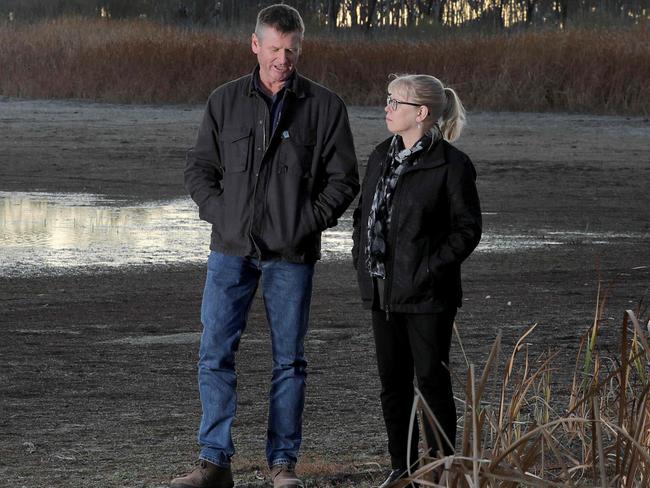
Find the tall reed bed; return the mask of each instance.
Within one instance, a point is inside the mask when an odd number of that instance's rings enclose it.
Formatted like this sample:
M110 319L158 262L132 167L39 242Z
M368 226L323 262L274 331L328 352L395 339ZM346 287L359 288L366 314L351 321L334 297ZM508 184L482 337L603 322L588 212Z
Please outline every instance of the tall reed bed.
M307 36L300 64L301 72L337 91L350 104L381 104L389 73L422 72L433 74L457 89L467 105L475 110L572 111L635 114L650 114L650 28L641 26L633 29L545 31L489 35L456 35L415 42L388 40L317 38ZM240 39L222 36L212 31L194 31L142 21L110 21L68 18L27 25L0 25L0 94L8 96L50 98L76 98L128 103L193 103L203 101L216 86L251 71L255 63L246 34Z
M497 371L501 346L499 337L495 342L483 371L478 373L473 366L468 364L462 438L456 455L447 457L423 457L420 467L413 468L412 478L424 486L436 486L460 488L574 487L611 487L640 488L650 486L650 380L648 376L650 353L646 330L637 318L638 312L625 311L621 322L619 347L617 357L607 357L599 352L598 339L606 302L605 296L599 300L593 324L582 338L571 385L559 385L569 400L564 407L556 402L553 382L555 354L550 353L536 359L530 358L526 343L534 334L534 326L524 334L506 359L503 371ZM435 425L436 419L422 399L417 397L413 412L419 409L422 420ZM493 381L497 393L487 399Z

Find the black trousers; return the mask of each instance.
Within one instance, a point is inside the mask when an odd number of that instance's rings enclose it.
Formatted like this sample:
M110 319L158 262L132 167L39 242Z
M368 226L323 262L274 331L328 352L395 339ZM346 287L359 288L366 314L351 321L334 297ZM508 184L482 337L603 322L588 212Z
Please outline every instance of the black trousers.
M456 308L442 313L430 314L404 314L391 312L389 320L384 311L372 311L372 318L379 374L381 382L381 403L388 436L388 445L393 469L407 469L407 459L408 429L414 396L414 372L420 390L450 441L455 444L456 428L456 412L449 369L449 352ZM429 447L435 452L439 449L434 432L425 421L425 433ZM417 458L418 431L416 422L411 447L412 458L408 464L412 464ZM445 443L441 448L445 455L453 454L453 449Z

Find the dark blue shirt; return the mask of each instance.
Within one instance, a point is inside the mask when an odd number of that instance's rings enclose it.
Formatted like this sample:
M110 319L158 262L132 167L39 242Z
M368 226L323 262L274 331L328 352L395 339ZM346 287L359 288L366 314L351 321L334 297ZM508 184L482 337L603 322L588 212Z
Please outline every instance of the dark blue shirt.
M273 134L279 122L283 106L286 88L292 81L295 76L295 69L285 83L282 89L275 94L274 96L270 97L265 93L261 86L261 82L259 76L259 67L254 73L252 81L254 89L260 94L267 105L271 118L271 135Z

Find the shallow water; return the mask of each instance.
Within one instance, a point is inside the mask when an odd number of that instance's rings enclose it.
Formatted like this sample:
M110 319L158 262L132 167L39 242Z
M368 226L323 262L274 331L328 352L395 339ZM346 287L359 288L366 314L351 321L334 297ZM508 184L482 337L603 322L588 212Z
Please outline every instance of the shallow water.
M203 263L207 259L210 230L210 225L200 220L194 203L188 198L160 201L139 202L107 199L98 195L75 193L62 194L48 193L20 193L0 192L0 276L13 276L39 273L56 273L141 265L165 265L183 263ZM577 243L606 244L614 238L639 237L628 234L553 231L536 234L527 233L485 234L477 252L506 252ZM323 233L323 261L348 259L351 245L351 213L347 211L336 228Z

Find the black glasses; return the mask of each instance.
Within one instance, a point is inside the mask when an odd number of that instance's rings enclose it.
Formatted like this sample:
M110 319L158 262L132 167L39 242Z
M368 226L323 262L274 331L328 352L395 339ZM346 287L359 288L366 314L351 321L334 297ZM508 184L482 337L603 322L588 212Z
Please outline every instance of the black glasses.
M420 107L418 106L421 106L421 104L399 101L395 99L392 98L391 95L388 95L386 101L386 106L389 106L393 111L397 110L398 106L401 104Z

